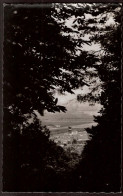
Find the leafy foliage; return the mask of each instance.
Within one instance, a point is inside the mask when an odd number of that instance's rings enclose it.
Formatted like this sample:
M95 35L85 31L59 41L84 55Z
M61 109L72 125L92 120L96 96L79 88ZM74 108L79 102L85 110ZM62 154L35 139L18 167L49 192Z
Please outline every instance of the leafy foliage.
M54 96L55 89L58 88L61 93L65 91L73 93L72 89L78 88L78 86L84 84L80 75L81 74L79 70L83 63L76 65L74 51L76 43L72 42L69 36L63 36L61 33L61 28L51 15L53 9L52 5L44 5L43 3L41 7L33 7L14 5L6 5L4 8L4 80L3 88L4 104L4 112L3 127L4 131L3 142L4 150L3 160L4 164L3 169L3 189L9 191L35 191L53 190L57 183L57 173L58 167L61 172L69 170L69 166L64 160L69 158L71 163L71 158L64 154L64 150L57 146L49 140L49 136L46 129L43 133L43 128L36 119L30 125L28 121L31 116L34 110L38 110L42 116L44 110L48 110L49 112L62 111L66 111L65 107L57 105L58 100ZM46 166L51 155L51 162L48 170ZM55 182L51 183L52 179L56 178ZM60 184L58 186L60 190Z
M90 128L92 129L87 129L88 133L92 135L92 140L88 142L83 155L82 153L83 158L80 164L76 173L78 180L77 189L75 190L80 190L92 192L119 192L121 187L121 39L120 34L121 36L120 17L121 19L120 4L118 8L118 6L110 4L106 6L102 3L98 10L101 16L99 23L106 14L106 16L111 12L112 13L115 23L107 28L106 26L102 27L105 29L100 33L96 32L92 39L93 41L101 43L101 49L104 51L99 60L100 63L98 65L94 66L97 70L98 75L101 81L101 85L102 91L98 96L98 100L103 107L100 112L99 116L95 117L95 121L99 124L95 127ZM89 100L90 95L94 101L94 97L93 92L88 95L86 95L86 99ZM82 102L85 97L79 97Z
M71 40L70 36L63 36L61 32L61 28L53 18L51 14L54 9L51 5L47 6L45 5L40 7L35 8L14 6L5 6L4 11L5 11L4 24L4 29L5 33L4 40L4 105L8 106L12 105L19 108L22 113L31 113L34 109L39 111L42 115L44 110L44 109L50 112L61 111L65 111L64 107L58 106L56 100L53 95L56 88L59 88L61 93L65 91L73 93L72 89L78 88L79 85L83 86L84 84L82 80L83 79L82 74L79 70L83 65L83 61L81 62L82 58L77 64L75 61L75 55L74 55L76 43ZM87 56L87 53L83 53L85 60Z
M62 185L62 181L67 181L69 175L77 163L77 161L74 161L75 155L71 156L66 152L61 147L56 145L54 142L49 139L49 131L46 127L41 125L41 124L34 113L31 118L33 119L31 123L29 123L29 119L24 123L23 127L17 126L17 125L9 127L10 133L4 138L5 142L4 149L4 157L3 161L9 164L4 164L4 169L3 173L4 177L3 182L3 187L4 191L14 191L18 192L33 191L57 191L61 190L66 189L66 184ZM4 129L6 130L8 125L4 124ZM76 157L77 159L77 154Z
M120 89L121 73L121 39L119 35L121 34L120 23L120 4L115 4L111 3L105 4L100 3L88 4L59 4L42 4L38 7L5 6L4 11L4 22L5 26L4 47L4 116L3 160L4 162L3 175L3 189L9 191L84 191L111 192L120 191L120 158L121 136L120 123L121 110L120 106L121 102L121 93ZM50 112L63 111L67 110L62 106L58 106L58 101L54 96L54 92L58 89L62 93L66 91L72 93L72 90L84 85L88 85L91 89L90 93L83 96L79 94L78 99L80 101L100 102L103 107L99 114L102 114L94 119L99 125L86 130L91 134L92 138L88 143L82 155L82 159L78 166L74 161L75 157L78 158L75 154L66 153L64 150L49 139L49 131L39 123L38 119L34 116L33 111L37 109L42 116L45 109ZM83 44L91 45L93 43L99 43L99 51L95 52L92 51L88 52L83 50ZM66 26L66 20L73 19L72 28ZM115 22L111 25L107 25L110 14ZM29 124L29 119L33 116L34 121ZM85 40L85 35L90 37Z

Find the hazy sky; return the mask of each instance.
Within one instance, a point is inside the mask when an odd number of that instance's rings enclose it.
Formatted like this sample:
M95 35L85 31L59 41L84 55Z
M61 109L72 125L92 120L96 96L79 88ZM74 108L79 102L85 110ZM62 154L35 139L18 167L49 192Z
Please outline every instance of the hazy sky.
M75 90L73 90L75 94L71 94L67 92L66 91L65 95L60 95L60 94L56 92L55 97L59 98L58 99L58 104L65 104L69 101L75 99L76 99L78 93L79 94L84 94L88 92L89 92L88 87L84 86L86 87L84 87L81 89L82 88Z

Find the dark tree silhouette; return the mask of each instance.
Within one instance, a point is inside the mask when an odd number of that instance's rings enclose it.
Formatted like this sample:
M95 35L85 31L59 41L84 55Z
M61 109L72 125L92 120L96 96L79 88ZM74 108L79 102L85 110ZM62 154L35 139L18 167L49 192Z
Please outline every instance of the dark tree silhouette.
M75 50L76 43L68 36L64 36L61 32L61 27L53 17L53 11L55 14L55 10L52 4L40 4L40 7L19 5L6 5L4 8L4 64L3 95L4 97L3 102L4 106L3 133L3 190L6 191L51 191L56 190L56 183L60 191L60 183L57 179L56 174L58 170L62 171L63 164L68 171L68 164L65 163L66 155L62 158L58 157L58 153L60 157L63 149L58 150L59 148L54 144L50 142L49 137L46 137L47 129L43 133L44 128L39 124L38 120L34 120L32 125L28 125L28 121L32 116L34 110L37 110L42 116L45 109L50 112L61 111L66 111L65 107L57 105L58 100L54 98L54 94L55 88L58 88L61 93L65 91L72 93L74 89L85 84L80 69L83 65L83 61L75 62L76 57ZM49 174L41 174L41 168L47 171L46 166L46 160L47 162L50 156L52 164L58 159L58 163L49 168ZM88 56L89 62L90 58L85 51L84 54L84 59ZM34 173L36 169L39 173L38 175ZM64 181L66 177L61 174ZM52 175L48 179L47 175ZM53 182L50 178L55 179ZM66 185L62 185L63 189Z
M72 41L70 36L65 36L62 34L60 25L56 22L58 21L52 18L52 13L55 8L48 4L43 6L29 8L21 6L5 6L4 11L4 33L5 31L4 40L4 105L7 106L18 107L22 113L31 113L34 109L39 111L42 115L44 109L51 112L60 111L65 111L65 108L57 105L57 101L53 96L54 91L56 87L62 92L66 91L72 93L72 89L74 89L81 85L86 84L82 80L82 73L78 70L83 67L83 63L88 63L84 61L76 63L75 60L76 59L75 50L76 42ZM83 58L89 57L88 53L84 51Z
M27 8L18 5L14 6L5 6L4 11L4 81L3 88L4 92L4 116L3 127L4 131L3 136L3 160L4 164L3 169L3 191L94 191L113 192L120 191L120 141L121 137L120 122L121 111L120 110L121 98L120 85L121 65L120 61L121 57L120 20L120 4L77 4L78 7L68 4L59 4L51 5L47 4L36 7L31 6ZM83 96L79 95L77 100L82 101L100 102L103 107L100 113L102 115L94 118L99 125L87 130L92 136L92 140L87 143L82 159L77 169L72 167L68 164L72 159L64 152L64 150L49 140L49 133L46 127L42 127L34 114L34 110L38 110L42 116L45 109L50 112L65 111L65 107L57 105L58 100L54 98L54 92L57 88L62 93L66 91L72 93L72 90L84 85L91 85L91 81L88 81L88 77L91 78L98 77L101 82L95 86L90 94ZM95 53L83 51L82 46L85 43L90 44L93 42L101 44L101 52ZM108 14L112 14L115 22L115 25L106 26L105 21L107 20ZM75 17L73 23L73 28L68 28L65 24L65 20L70 18L71 16ZM92 36L88 41L82 38L85 34ZM91 14L92 18L86 18L86 14ZM32 117L33 122L31 124L27 122ZM96 93L98 89L103 91ZM76 54L79 49L80 54ZM76 33L77 36L71 36Z
M100 17L99 24L104 22L103 17L106 17L108 13L112 13L112 15L115 23L109 26L105 26L101 29L97 27L97 30L92 38L96 43L100 43L101 47L102 53L99 60L99 64L95 65L94 68L96 68L98 75L101 80L100 88L102 89L101 93L95 96L92 91L90 94L83 96L79 96L79 100L85 100L96 101L100 102L103 107L100 111L100 115L94 118L98 125L87 130L92 137L91 141L88 142L82 155L83 158L77 170L75 175L78 175L77 179L78 178L76 190L82 191L97 192L121 192L121 24L121 6L116 4L100 4L100 6L97 6L97 10L98 14L103 15ZM92 17L96 13L92 12ZM92 23L95 24L95 19Z

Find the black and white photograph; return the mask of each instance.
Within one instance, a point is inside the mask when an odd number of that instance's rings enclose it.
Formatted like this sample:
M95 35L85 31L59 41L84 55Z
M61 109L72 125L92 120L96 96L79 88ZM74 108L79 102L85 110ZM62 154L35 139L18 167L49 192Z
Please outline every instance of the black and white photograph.
M105 193L121 193L122 185L122 162L121 164L122 142L121 110L122 72L121 60L122 42L121 30L122 24L122 3L116 3L112 2L108 3L47 3L3 3L3 24L4 28L3 51L3 120L2 143L3 147L2 170L2 191L6 193L10 192L17 193Z

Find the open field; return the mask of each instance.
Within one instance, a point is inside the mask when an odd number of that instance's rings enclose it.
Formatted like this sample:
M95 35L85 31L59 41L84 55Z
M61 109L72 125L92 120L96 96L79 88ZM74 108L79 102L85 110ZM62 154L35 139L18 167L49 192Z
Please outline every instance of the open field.
M91 139L88 134L86 130L84 130L88 127L94 126L97 124L93 122L94 123L83 124L79 125L75 125L71 126L71 132L68 131L68 127L67 126L61 127L49 127L50 131L50 139L55 141L55 142L66 150L68 150L68 148L70 152L74 152L80 155L81 154L83 150L85 145L86 145L86 141Z
M71 149L73 148L75 152L76 152L80 154L84 147L86 143L86 141L90 139L90 138L86 130L84 129L97 125L95 124L93 115L97 114L98 109L95 107L89 106L87 103L83 104L78 103L75 99L73 99L66 104L67 112L63 113L64 112L56 113L51 113L45 112L44 116L40 117L42 116L39 117L42 123L42 125L46 125L50 131L50 139L53 140L59 145L65 148L66 149L70 148ZM71 128L72 133L70 134L68 130L70 126ZM76 141L75 143L72 141Z
M51 136L54 135L56 135L66 133L68 132L68 126L56 127L58 126L48 126L49 130L50 130ZM91 123L85 123L77 125L73 125L71 126L72 130L72 131L76 131L81 132L85 131L85 129L89 127L94 126L97 124L93 122Z

